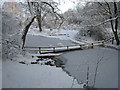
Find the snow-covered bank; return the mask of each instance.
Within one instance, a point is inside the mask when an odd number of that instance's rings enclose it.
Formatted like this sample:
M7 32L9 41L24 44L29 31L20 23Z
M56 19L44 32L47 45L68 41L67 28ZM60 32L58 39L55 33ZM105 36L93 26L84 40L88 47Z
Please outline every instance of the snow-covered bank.
M13 14L3 11L2 14L2 48L3 52L2 50L3 60L4 60L8 58L11 59L16 56L16 53L17 55L20 51L19 46L20 38L19 34L22 27L20 23L21 21L14 16Z
M71 87L73 83L73 77L68 76L67 73L64 72L61 68L57 68L54 66L51 67L51 66L37 64L33 65L32 64L30 65L21 64L15 61L11 61L7 60L9 61L4 61L3 64L3 88L71 88ZM74 84L72 88L82 88L83 85L76 84L78 83L77 82L75 79Z

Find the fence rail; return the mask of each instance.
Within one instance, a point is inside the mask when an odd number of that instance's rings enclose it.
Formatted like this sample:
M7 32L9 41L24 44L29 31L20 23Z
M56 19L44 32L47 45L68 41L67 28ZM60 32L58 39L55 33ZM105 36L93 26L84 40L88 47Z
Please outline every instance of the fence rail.
M93 48L94 46L103 45L104 44L104 40L102 41L98 41L93 43L81 44L68 45L64 46L44 46L36 47L32 47L28 46L24 47L24 50L31 51L35 51L39 52L40 54L45 53L52 53L53 52L54 53L67 51L74 50L76 50L88 48ZM38 50L36 50L36 49L37 49Z
M36 51L40 53L40 54L45 53L50 53L54 52L54 53L58 52L62 52L67 51L74 50L78 49L76 50L88 48L93 48L95 46L104 45L104 44L109 42L112 41L112 43L113 43L115 39L113 38L115 37L112 37L106 40L98 41L97 41L93 43L80 44L76 44L63 46L41 46L37 47L27 46L24 47L24 50L31 51Z

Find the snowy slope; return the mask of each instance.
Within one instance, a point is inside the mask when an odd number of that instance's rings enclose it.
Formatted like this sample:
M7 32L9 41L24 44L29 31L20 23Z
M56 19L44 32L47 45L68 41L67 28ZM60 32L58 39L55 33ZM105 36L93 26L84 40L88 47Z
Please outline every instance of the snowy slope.
M61 68L57 68L54 66L50 67L52 66L40 65L41 64L29 65L21 64L15 61L4 61L3 64L3 88L71 88L73 81L73 77L68 76ZM78 85L76 80L74 81L75 85L72 86L76 88L81 88L82 86L83 85Z

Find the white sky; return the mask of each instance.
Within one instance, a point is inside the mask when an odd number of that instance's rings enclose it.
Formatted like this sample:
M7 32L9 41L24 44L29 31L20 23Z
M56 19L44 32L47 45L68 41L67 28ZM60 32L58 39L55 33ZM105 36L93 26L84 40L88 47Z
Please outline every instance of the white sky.
M71 9L77 4L77 0L55 0L53 1L58 2L60 1L60 5L58 7L62 12L63 13L69 9Z
M69 9L71 9L78 3L76 2L80 0L54 0L52 1L59 2L60 2L60 5L58 7L61 11L63 13ZM0 1L4 2L3 1L11 2L20 1L18 2L23 1L25 0L0 0Z

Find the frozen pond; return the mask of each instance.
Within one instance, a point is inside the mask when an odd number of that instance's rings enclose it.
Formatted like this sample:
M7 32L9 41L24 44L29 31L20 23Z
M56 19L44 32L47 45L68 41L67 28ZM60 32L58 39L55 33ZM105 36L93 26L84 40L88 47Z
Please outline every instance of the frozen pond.
M117 88L118 86L118 51L113 49L109 49L100 47L94 47L94 49L80 50L69 52L65 52L67 53L62 54L62 56L60 56L61 60L66 62L64 66L66 71L72 76L76 78L80 84L80 82L86 82L88 67L89 65L89 85L92 86L94 81L95 70L97 65L97 61L100 60L102 60L101 61L98 66L97 76L96 78L95 87L100 88ZM63 43L61 44L66 45L74 44L70 41L64 41L57 39L49 38L38 36L32 36L32 38L29 34L27 37L26 46L48 46L50 45L55 46L59 43Z
M63 54L62 57L66 59L64 60L68 60L67 61L65 65L65 69L69 72L69 74L76 78L80 82L85 82L87 80L87 76L88 66L89 64L89 85L92 86L94 81L95 70L97 65L97 61L101 59L101 61L98 66L98 70L96 80L95 87L100 88L117 88L118 86L118 51L112 49L108 49L99 47L95 47L94 49L83 50L79 51L75 51Z
M65 40L55 39L51 38L47 38L43 36L27 35L26 42L25 46L56 46L60 44L64 45L68 45L73 44L71 41Z

